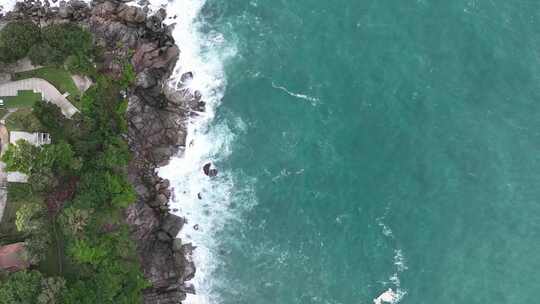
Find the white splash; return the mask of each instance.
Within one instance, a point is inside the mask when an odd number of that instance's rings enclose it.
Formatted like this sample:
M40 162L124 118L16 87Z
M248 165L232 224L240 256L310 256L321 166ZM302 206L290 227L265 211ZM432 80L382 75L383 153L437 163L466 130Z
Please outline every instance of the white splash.
M309 96L304 94L296 93L290 91L286 88L285 87L276 85L273 81L272 83L272 87L283 91L289 95L298 98L303 99L308 101L314 106L316 106L319 102L320 101L318 98Z
M396 290L390 288L386 291L373 300L375 304L381 304L385 303L396 304L400 302L407 293L401 286L400 274L408 269L406 263L406 259L401 249L398 248L394 249L393 265L395 266L395 270L393 274L388 278L389 282L384 282L385 287L390 283L395 286ZM389 211L389 208L387 208L384 216L377 218L377 223L381 228L383 235L384 235L391 240L395 240L395 237L393 233L391 228L384 223L384 219Z
M189 294L183 304L213 304L221 302L214 291L220 283L214 273L221 263L218 251L219 240L215 235L240 214L243 208L249 208L249 202L255 202L251 189L235 189L233 172L220 169L218 176L211 179L203 173L202 168L207 163L218 164L229 156L235 136L226 123L213 124L217 108L223 97L226 85L224 62L236 54L236 50L217 32L203 33L201 29L204 23L199 16L206 0L151 0L152 10L165 7L168 17L166 23L176 23L173 31L173 35L181 50L180 57L171 80L171 85L175 86L180 80L182 73L193 72L193 78L187 85L188 89L200 91L206 104L206 111L188 121L186 142L189 143L181 155L172 159L169 165L159 169L160 176L169 179L175 190L175 201L171 202L171 207L178 210L177 214L186 217L188 221L178 236L184 243L191 242L196 248L192 257L197 270L192 282L197 294L193 295ZM235 197L248 202L235 209L230 208L234 192ZM235 129L245 132L246 124L239 119L235 119Z
M372 301L376 304L389 303L396 303L397 295L390 287L388 290L384 292Z

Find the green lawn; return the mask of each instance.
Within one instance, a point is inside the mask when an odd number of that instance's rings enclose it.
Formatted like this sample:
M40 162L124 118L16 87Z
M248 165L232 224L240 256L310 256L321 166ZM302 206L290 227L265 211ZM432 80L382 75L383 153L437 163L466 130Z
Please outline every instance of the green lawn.
M18 95L16 96L0 97L0 99L4 100L4 107L11 108L32 107L35 102L39 102L42 98L41 94L32 92L34 91L28 90L30 91L18 91Z
M52 67L46 67L38 69L19 73L14 75L14 80L18 80L30 78L38 78L45 79L57 88L62 94L68 92L69 94L68 99L77 107L79 107L79 100L81 96L81 93L75 84L72 78L70 73L66 70L62 68Z

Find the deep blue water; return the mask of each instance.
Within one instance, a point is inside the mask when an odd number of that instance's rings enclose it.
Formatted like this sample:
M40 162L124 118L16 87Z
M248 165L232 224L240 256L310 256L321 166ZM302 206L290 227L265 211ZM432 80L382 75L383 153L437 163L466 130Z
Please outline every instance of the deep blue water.
M345 304L368 303L388 288L401 292L403 304L537 303L540 281L540 109L540 1L475 0L435 1L291 0L208 0L201 14L204 32L220 32L228 43L235 45L236 55L225 62L226 91L211 128L225 127L236 136L227 155L219 162L220 169L235 176L230 212L237 212L238 220L227 222L216 234L219 265L211 276L213 293L222 304L307 304L314 303Z

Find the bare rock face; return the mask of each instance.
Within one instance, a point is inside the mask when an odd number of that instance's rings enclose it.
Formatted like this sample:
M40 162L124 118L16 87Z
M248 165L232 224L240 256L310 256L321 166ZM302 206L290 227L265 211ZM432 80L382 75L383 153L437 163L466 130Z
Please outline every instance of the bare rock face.
M136 71L139 72L145 69L158 68L156 69L167 68L174 68L175 59L171 67L171 60L178 58L179 54L179 50L177 46L164 46L160 47L157 43L148 43L140 46L136 51L133 57L133 63Z
M124 22L133 24L137 24L144 23L146 19L146 15L141 8L125 5L121 5L119 8L118 17Z

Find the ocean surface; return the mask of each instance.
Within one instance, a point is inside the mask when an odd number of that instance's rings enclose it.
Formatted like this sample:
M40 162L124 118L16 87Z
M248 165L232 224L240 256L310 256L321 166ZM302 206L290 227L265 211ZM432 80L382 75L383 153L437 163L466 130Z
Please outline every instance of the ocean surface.
M198 269L193 283L198 294L188 296L187 304L369 304L386 291L395 304L496 304L539 303L540 281L540 1L476 0L332 0L151 0L154 8L164 5L176 26L174 35L182 51L173 82L186 70L196 74L189 88L202 91L209 110L190 121L187 149L159 173L172 180L176 197L173 207L189 221L179 237L198 246L193 257ZM220 172L215 179L204 176L201 166L210 161Z
M410 304L539 303L540 254L540 2L496 0L411 1L323 0L268 1L256 0L174 0L166 10L182 20L174 33L183 52L178 68L195 72L194 88L202 89L211 111L192 122L187 153L161 172L175 182L179 210L190 222L179 237L198 246L194 257L198 270L194 282L199 294L188 298L191 304L367 304L390 288L395 303ZM214 162L220 173L216 179L205 178L200 168L207 161Z

